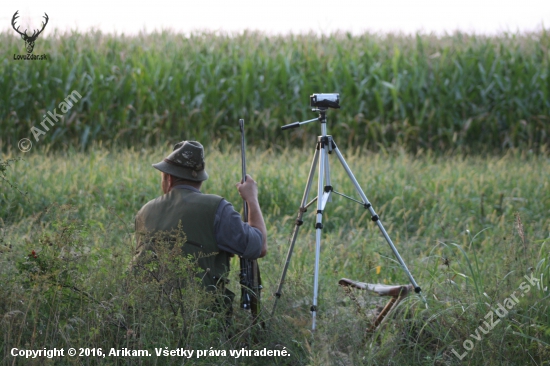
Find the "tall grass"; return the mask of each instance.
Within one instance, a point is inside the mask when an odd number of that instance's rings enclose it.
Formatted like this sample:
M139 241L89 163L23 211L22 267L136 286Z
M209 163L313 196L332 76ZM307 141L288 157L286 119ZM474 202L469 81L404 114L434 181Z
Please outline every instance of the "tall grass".
M489 151L518 147L536 149L549 143L550 129L550 37L546 31L529 34L508 34L492 37L478 36L459 33L442 37L364 34L359 36L345 34L272 36L249 32L233 36L202 33L187 36L165 32L132 36L103 34L99 32L56 34L39 39L34 52L48 54L48 61L14 61L12 55L23 53L23 42L12 32L0 34L0 53L4 58L0 65L0 137L3 151L27 136L36 144L30 130L32 126L38 127L46 111L52 111L74 89L84 97L39 143L52 143L53 149L72 143L85 148L93 141L120 145L153 144L173 138L209 141L213 138L232 140L237 132L236 121L244 117L251 131L250 140L263 146L291 144L301 145L319 132L312 126L284 133L278 127L284 124L315 117L308 109L310 94L320 92L341 92L341 110L329 112L329 130L343 141L375 150L397 144L412 152L419 149Z
M251 150L248 170L259 182L261 203L269 230L269 255L260 260L263 284L263 302L270 331L262 335L254 347L273 349L286 346L292 357L268 361L274 364L305 365L374 365L379 364L450 365L545 364L550 354L548 293L550 266L548 254L550 162L547 155L511 149L502 157L444 156L425 151L414 155L397 150L374 154L344 149L345 157L426 296L427 306L415 295L408 298L383 328L371 335L363 334L382 299L356 292L351 299L336 284L342 276L367 282L393 284L407 283L407 279L364 207L336 196L325 210L320 275L318 330L309 333L314 255L313 214L306 215L275 316L268 318L288 245L288 240L305 183L311 150ZM14 362L8 353L12 347L37 349L43 347L127 347L152 349L157 345L176 347L237 348L246 337L249 318L236 309L236 328L245 330L234 344L225 340L216 327L220 324L197 316L193 304L177 303L184 311L175 315L166 299L155 300L158 289L141 285L125 271L133 252L133 216L144 203L160 194L159 173L149 165L165 156L164 150L110 150L97 146L82 154L72 148L54 153L36 148L22 161L11 162L4 172L6 178L28 193L28 199L13 189L1 190L0 223L0 361L8 365ZM205 151L209 176L202 191L221 194L238 206L239 198L233 183L239 180L239 154L213 146ZM476 342L473 350L460 362L451 349L463 354L462 342L471 338L489 310L512 294L530 274L541 279L541 287L533 287L495 328ZM354 194L343 170L331 159L332 184L339 192ZM230 288L238 294L237 273L231 273ZM217 358L213 364L236 364L232 358ZM266 364L266 359L250 358L240 363ZM129 359L109 357L111 364L125 364ZM171 360L151 358L151 362L167 363ZM79 360L60 359L52 361L70 363ZM199 296L192 301L205 301Z

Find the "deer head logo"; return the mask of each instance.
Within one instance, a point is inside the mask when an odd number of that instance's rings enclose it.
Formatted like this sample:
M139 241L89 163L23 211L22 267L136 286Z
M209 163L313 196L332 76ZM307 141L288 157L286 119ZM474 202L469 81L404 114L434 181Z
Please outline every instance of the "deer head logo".
M32 53L34 46L36 40L47 24L49 19L48 15L45 12L45 22L42 22L42 29L38 31L39 30L34 30L33 34L30 37L27 33L27 30L23 33L19 31L19 26L15 27L16 20L19 16L17 10L13 16L11 24L14 29L17 33L21 35L21 37L25 42L26 49L28 54Z

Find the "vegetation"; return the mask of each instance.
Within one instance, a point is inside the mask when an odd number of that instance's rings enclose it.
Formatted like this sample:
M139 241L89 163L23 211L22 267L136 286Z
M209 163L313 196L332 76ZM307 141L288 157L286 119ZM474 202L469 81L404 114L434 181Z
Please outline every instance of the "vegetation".
M443 37L363 34L359 36L336 34L330 36L298 35L269 37L263 34L246 32L235 36L198 33L187 36L165 32L137 36L109 35L100 32L60 34L38 39L35 54L48 54L48 61L14 61L11 55L24 53L23 43L12 31L0 34L0 53L6 58L0 65L0 144L3 151L17 145L19 139L28 138L37 145L30 128L39 127L47 112L53 112L73 90L84 96L66 113L64 121L38 140L55 148L71 144L85 148L93 141L126 146L137 144L151 146L176 136L204 141L214 138L233 140L236 133L236 121L243 117L250 128L250 140L256 145L302 145L318 134L318 129L310 127L283 133L278 127L294 121L315 118L308 108L310 93L341 92L341 110L329 112L330 131L339 136L342 142L375 150L396 145L413 152L421 149L501 152L512 146L537 150L550 142L550 37L546 31L524 35L506 34L496 37L473 36L459 33Z
M193 274L194 263L184 258L175 262L177 251L163 251L158 264L168 279L154 282L127 270L133 251L133 216L144 203L160 194L160 176L150 164L163 158L169 148L106 149L98 144L82 154L71 147L54 152L37 146L23 160L2 164L4 177L29 195L25 196L1 182L0 204L0 363L12 364L11 349L56 348L149 349L153 357L140 359L143 364L182 364L183 358L156 357L154 348L239 350L249 340L252 349L288 350L290 357L217 357L194 359L189 364L372 365L452 365L547 364L550 357L549 260L550 157L547 152L536 154L522 150L509 150L500 157L454 156L419 150L414 156L402 149L384 150L376 154L357 149L342 149L347 161L425 294L426 304L415 294L406 299L387 323L373 334L364 333L383 299L355 291L350 298L337 284L341 276L372 283L403 284L408 280L363 206L336 196L325 212L321 258L318 330L309 333L314 255L313 213L306 214L275 316L269 317L288 244L288 240L309 169L311 150L250 148L248 171L259 180L260 200L269 228L269 255L260 260L264 287L263 304L269 332L249 331L250 317L235 305L234 338L229 340L218 315L199 312L212 299L195 289L193 281L184 288L185 296L165 297L161 288L169 278ZM202 191L220 193L239 207L235 183L240 177L238 153L214 142L205 152L210 176ZM89 357L19 360L20 364L128 364L130 358L111 356L104 359ZM487 335L479 331L487 313L515 292L519 300ZM331 160L334 186L339 191L354 196L353 187L335 160ZM540 280L526 292L519 290L526 277ZM466 339L474 344L461 361L452 350L462 356ZM237 273L232 273L230 287L239 295Z
M445 37L388 35L272 36L248 32L238 35L156 33L131 37L98 32L55 34L38 40L34 53L48 55L48 61L15 61L10 55L24 53L23 42L11 32L0 33L0 49L5 58L0 65L0 187L0 364L86 364L347 365L501 365L548 365L550 354L549 278L550 202L550 36L545 32L521 35L507 34L490 38L456 33ZM265 331L251 325L250 314L238 309L238 298L232 324L212 309L217 296L202 291L196 281L173 285L196 274L196 262L180 255L186 233L178 233L174 246L158 241L157 257L137 271L128 268L134 252L134 215L144 203L160 194L160 176L150 164L161 160L175 141L197 139L205 144L209 178L202 191L220 194L240 208L235 183L240 179L239 156L235 150L239 117L247 122L248 170L259 182L261 203L269 230L269 255L261 260ZM409 281L363 206L336 195L323 214L318 329L310 333L314 254L313 213L306 213L277 310L272 318L271 308L306 179L318 128L310 126L282 133L278 126L315 117L308 109L310 93L340 92L342 109L328 112L329 128L384 225L423 290L424 298L410 295L375 333L365 333L383 300L358 291L349 293L336 284L343 277L371 283L404 284ZM99 349L107 356L13 359L12 349L69 349ZM357 197L344 171L331 160L332 184L338 192ZM190 359L155 355L157 348L227 352ZM234 358L228 350L241 350L246 344L253 350L283 350L291 356ZM48 112L61 114L59 104L74 91L81 96L55 125L43 121ZM111 349L149 350L151 357L109 355ZM229 287L239 295L236 257ZM16 147L23 137L31 141L18 146L32 148L22 157ZM46 132L35 139L33 126ZM486 324L492 310L494 327Z

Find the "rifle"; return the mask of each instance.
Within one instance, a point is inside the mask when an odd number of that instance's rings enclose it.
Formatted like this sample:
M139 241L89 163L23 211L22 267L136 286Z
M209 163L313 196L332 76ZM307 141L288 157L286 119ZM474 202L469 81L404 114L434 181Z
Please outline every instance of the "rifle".
M260 292L262 288L259 267L257 261L240 257L240 275L239 273L241 289L241 307L245 310L250 310L253 317L253 325L256 325L260 310ZM241 135L241 151L242 173L242 178L243 184L246 180L245 140L244 133L244 119L239 120ZM243 221L248 223L248 207L247 202L243 199Z

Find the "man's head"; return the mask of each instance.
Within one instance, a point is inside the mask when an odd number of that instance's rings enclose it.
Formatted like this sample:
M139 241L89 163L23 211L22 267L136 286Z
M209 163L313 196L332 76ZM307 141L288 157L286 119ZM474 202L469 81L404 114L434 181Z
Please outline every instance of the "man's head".
M204 153L203 145L195 141L183 141L176 144L171 154L162 161L152 166L162 172L162 188L166 194L174 185L187 183L200 188L201 182L208 179L208 175L205 170Z

